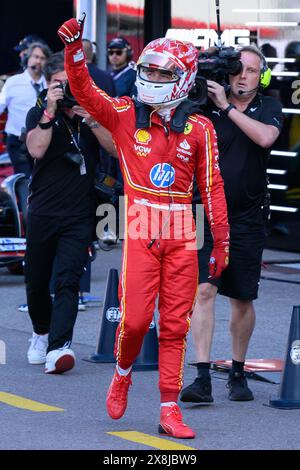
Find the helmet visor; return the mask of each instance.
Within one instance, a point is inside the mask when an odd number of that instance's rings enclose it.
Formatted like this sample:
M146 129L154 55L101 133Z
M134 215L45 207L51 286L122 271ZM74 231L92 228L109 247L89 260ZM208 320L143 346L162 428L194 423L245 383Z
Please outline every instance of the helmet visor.
M177 82L180 78L176 73L172 73L171 71L159 68L152 65L148 67L147 67L143 65L139 65L138 68L138 74L141 79L145 81L157 83L168 83Z
M165 54L157 52L152 53L142 54L139 58L137 65L146 67L155 68L171 72L172 74L177 76L177 80L184 74L184 70L178 66L174 60L170 57Z

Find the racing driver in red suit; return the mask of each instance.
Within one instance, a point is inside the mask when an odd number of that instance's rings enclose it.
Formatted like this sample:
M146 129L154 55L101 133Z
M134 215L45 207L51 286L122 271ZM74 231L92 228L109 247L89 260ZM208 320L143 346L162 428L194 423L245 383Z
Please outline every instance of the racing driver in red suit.
M121 318L116 335L115 350L117 365L106 400L108 414L114 419L120 419L126 411L128 390L131 383L131 367L138 355L152 319L156 300L159 294L159 386L161 401L159 432L177 438L194 438L196 433L183 422L177 399L183 383L183 370L187 334L197 287L197 257L194 224L191 208L193 178L195 174L214 239L214 246L210 261L211 276L219 276L228 263L229 247L229 232L226 203L218 163L218 150L214 128L208 119L194 112L194 103L187 99L196 77L198 52L192 44L164 38L154 40L145 47L137 63L137 100L126 97L118 99L111 98L95 85L88 74L81 40L84 21L72 19L65 22L57 31L65 46L65 65L72 93L81 106L98 122L111 132L118 154L124 180L125 204L125 228L122 269L119 288ZM162 215L163 221L156 222L154 230L150 227L158 212ZM138 211L140 230L138 234L132 230L136 225ZM177 223L179 212L184 220L184 227ZM190 223L191 230L185 230L187 219Z

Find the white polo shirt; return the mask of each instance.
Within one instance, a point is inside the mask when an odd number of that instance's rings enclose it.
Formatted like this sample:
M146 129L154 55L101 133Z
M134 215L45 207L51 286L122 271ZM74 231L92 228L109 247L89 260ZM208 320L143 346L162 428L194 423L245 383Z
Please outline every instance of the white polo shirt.
M0 94L0 114L7 108L8 110L8 117L5 128L5 132L8 134L12 134L17 136L21 136L21 130L25 125L26 117L29 109L35 105L37 98L37 94L33 84L37 83L40 84L40 92L47 87L46 81L43 75L37 82L32 79L27 69L23 73L14 75L14 76L8 78L5 83Z

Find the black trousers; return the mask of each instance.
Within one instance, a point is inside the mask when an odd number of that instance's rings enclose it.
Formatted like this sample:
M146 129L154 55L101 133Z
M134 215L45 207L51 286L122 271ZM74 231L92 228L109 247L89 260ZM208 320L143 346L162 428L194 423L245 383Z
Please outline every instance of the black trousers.
M218 293L228 297L240 300L251 301L257 299L260 278L262 257L266 239L265 227L261 220L261 224L251 225L233 222L230 225L230 241L229 266L222 273L221 278L210 280L208 267L210 256L213 246L213 241L208 222L204 226L204 245L198 252L199 278L199 284L208 282L218 287Z
M88 247L92 240L95 219L91 218L37 216L29 213L27 224L27 246L25 260L25 278L28 306L34 332L38 334L44 334L49 333L49 341L48 352L63 346L72 340L73 332L78 310L78 302L79 282L88 258ZM56 272L54 290L55 297L53 303L50 295L49 286L55 257L56 259Z
M91 261L89 256L84 267L84 271L80 279L79 288L79 292L83 293L84 292L90 292L91 282ZM50 281L50 285L49 289L51 294L54 294L55 287L56 267L56 260L55 258L53 267L52 276Z
M7 150L13 166L15 173L24 173L27 178L29 178L31 174L33 164L33 160L28 152L27 148L24 142L20 141L19 137L12 134L8 134L6 143L7 145Z

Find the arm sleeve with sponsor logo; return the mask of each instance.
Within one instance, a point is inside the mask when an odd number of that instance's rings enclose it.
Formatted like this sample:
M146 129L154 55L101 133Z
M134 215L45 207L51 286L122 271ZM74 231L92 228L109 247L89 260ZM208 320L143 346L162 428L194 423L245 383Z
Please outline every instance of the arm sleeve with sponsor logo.
M223 180L220 173L219 164L219 154L216 134L213 125L209 120L205 118L202 134L202 137L199 142L196 163L196 176L197 182L208 220L212 229L216 226L224 226L228 225L227 210L227 206L225 197Z
M77 60L72 48L65 47L65 66L72 94L83 108L98 122L111 132L113 132L119 127L121 119L133 105L132 101L128 98L116 99L111 97L95 85L90 76L82 53Z

